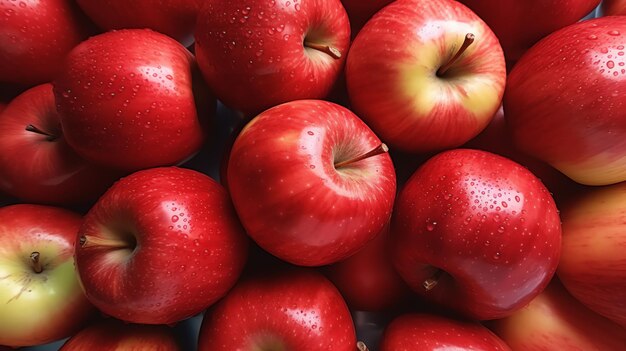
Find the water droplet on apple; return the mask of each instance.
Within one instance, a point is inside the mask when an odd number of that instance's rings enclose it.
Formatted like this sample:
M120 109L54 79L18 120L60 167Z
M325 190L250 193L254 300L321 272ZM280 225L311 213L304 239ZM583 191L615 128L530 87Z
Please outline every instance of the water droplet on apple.
M609 35L614 36L619 36L620 34L621 33L617 30L612 30L608 32Z
M314 134L314 132L312 131L308 131L307 134L313 136Z
M428 222L426 226L426 230L429 231L429 232L434 230L436 225L437 225L437 222Z
M501 255L501 253L500 252L496 252L493 257L494 260L499 260Z
M590 40L596 40L599 38L595 35L589 35L587 38Z
M313 166L312 164L308 167L311 169L315 169L316 168L314 164Z
M179 220L179 217L175 215L171 217L171 221L175 223L176 222Z
M504 233L505 229L503 226L501 226L497 229L498 233L502 233L500 234Z
M607 62L607 66L609 69L613 69L614 67L615 66L613 61L609 61Z

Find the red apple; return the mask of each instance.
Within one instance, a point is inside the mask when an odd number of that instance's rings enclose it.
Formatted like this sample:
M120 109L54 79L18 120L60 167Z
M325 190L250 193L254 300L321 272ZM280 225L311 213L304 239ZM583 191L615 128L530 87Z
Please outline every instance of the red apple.
M90 351L94 350L107 351L177 351L182 350L172 329L166 326L161 325L157 326L151 325L126 324L112 319L109 319L100 323L92 325L84 329L65 342L59 351Z
M380 312L398 307L405 303L412 294L393 266L389 250L389 226L387 225L379 235L355 254L344 260L329 266L324 270L326 274L339 290L351 309L362 311L376 311Z
M626 345L626 330L607 319L596 314L584 306L570 295L556 279L528 305L507 318L491 322L490 328L514 350L538 351L549 350L593 351L620 350Z
M626 15L626 1L622 0L604 0L601 4L602 15L607 16Z
M451 0L431 1L409 0L397 0L382 9L367 23L353 42L346 65L347 88L354 111L384 140L393 148L411 152L426 152L459 146L478 134L489 122L499 107L506 79L506 70L503 54L496 37L482 20L463 5Z
M0 344L13 347L37 345L47 343L70 336L84 324L94 311L84 295L75 272L73 254L76 234L81 222L81 217L66 210L47 206L29 205L14 205L0 208L0 297Z
M474 319L483 320L500 318L509 315L529 302L546 287L555 272L561 247L561 229L559 216L554 201L545 187L530 171L509 159L480 150L458 149L439 154L428 161L416 171L399 194L392 222L392 254L396 268L412 289L427 299L455 310Z
M276 105L293 100L323 98L329 93L343 66L350 41L350 31L348 18L340 0L258 0L245 2L235 1L211 1L204 6L198 18L195 48L199 64L206 81L220 100L230 107L249 114L256 113Z
M341 0L342 3L348 15L350 23L352 37L354 38L356 35L365 24L374 14L385 6L394 0L369 0L365 1L361 0Z
M130 28L149 28L174 38L186 46L193 44L193 32L195 28L196 18L203 1L199 0L159 0L157 4L152 0L77 0L78 5L97 25L106 30Z
M228 184L235 208L249 236L267 251L284 260L297 265L318 266L337 262L355 253L380 232L390 217L396 188L393 165L386 151L386 147L362 121L346 108L320 100L301 100L280 105L265 111L250 122L241 132L233 145L227 170Z
M486 328L477 323L454 320L435 315L419 314L405 314L393 320L386 328L381 342L380 351L410 351L419 350L423 351L452 350L469 350L494 351L498 350L505 351L512 350L503 341Z
M200 112L196 108L196 99L192 88L195 63L193 55L178 42L162 34L148 30L133 29L110 32L93 37L77 46L68 56L61 73L54 83L54 90L63 129L68 144L86 159L109 167L131 171L157 166L178 164L190 157L200 149L204 138ZM210 99L209 95L199 99Z
M9 0L0 0L0 57L0 82L30 86L51 81L57 74L67 53L91 33L88 22L72 0L21 1Z
M80 244L76 249L76 266L88 299L104 313L129 322L149 324L167 324L176 322L199 313L224 295L233 286L242 270L246 258L247 242L225 190L208 176L195 171L173 167L163 167L137 172L117 182L99 199L86 216L79 232Z
M533 45L547 35L559 29L572 24L589 14L600 2L599 0L468 0L458 0L470 8L486 22L497 36L501 44L508 62L513 64Z
M77 155L66 143L60 127L59 116L56 110L52 86L48 83L30 89L13 100L2 115L0 121L0 190L28 202L66 204L91 202L95 200L120 176L114 173L88 163Z
M624 49L626 42L622 34L626 32L626 17L602 17L575 24L555 32L530 49L518 63L510 74L504 101L505 116L513 134L516 144L521 150L550 164L578 183L590 185L606 185L626 180L626 117L621 101L626 97L626 58Z
M244 350L352 351L356 351L356 334L350 313L340 294L328 280L318 273L311 271L284 271L279 274L268 275L242 281L222 300L205 315L200 332L198 350L203 351L221 351Z
M559 277L569 292L589 308L626 328L626 182L611 186L593 189L567 205L562 213L563 227L563 237L562 254L558 270Z

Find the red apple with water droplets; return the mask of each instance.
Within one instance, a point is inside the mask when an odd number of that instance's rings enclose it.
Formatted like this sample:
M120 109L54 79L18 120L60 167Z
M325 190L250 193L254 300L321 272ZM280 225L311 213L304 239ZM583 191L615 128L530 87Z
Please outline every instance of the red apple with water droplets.
M247 124L237 138L231 150L227 172L229 190L239 217L249 236L265 250L290 263L307 266L319 266L334 263L355 253L380 232L390 218L396 189L395 174L386 147L361 120L346 108L322 100L301 100L280 105L265 111Z
M429 1L411 0L396 0L375 14L359 33L351 46L346 66L347 89L353 109L392 149L415 153L426 153L460 146L484 129L500 106L506 79L506 68L503 54L496 37L482 20L464 5L452 0Z
M504 99L504 111L516 145L523 151L548 163L575 181L587 185L608 185L626 180L626 111L625 107L626 95L626 17L616 16L595 19L578 23L555 32L533 47L516 65L510 74Z
M165 324L174 323L199 313L223 296L234 285L242 270L247 256L247 240L234 212L226 191L208 176L195 171L173 167L165 167L140 171L120 180L103 195L87 214L78 234L80 244L76 249L76 266L88 299L104 313L129 322L148 324Z
M0 0L0 66L0 82L29 86L49 82L58 74L63 61L68 52L91 34L91 28L86 19L73 1L69 0L26 1Z
M66 143L60 125L60 117L56 110L52 86L48 83L30 89L13 100L8 106L0 119L0 186L0 190L27 202L62 204L88 203L95 201L120 175L90 164L76 154Z
M343 67L350 40L349 20L340 0L265 0L244 2L234 1L211 1L206 3L198 18L195 48L199 64L205 79L220 101L233 108L252 115L278 104L299 99L318 99L326 97L330 92Z
M607 187L591 189L566 205L562 214L563 224L563 237L562 254L557 274L569 292L589 308L626 328L626 182Z
M419 314L406 314L396 318L386 327L381 342L380 351L406 351L469 350L496 351L510 351L509 346L488 329L478 323L455 320L435 315Z
M460 0L460 2L468 6L487 23L497 36L502 46L508 63L512 65L531 47L542 38L557 30L572 24L586 16L599 4L601 0L527 0L523 1L515 0Z
M474 319L483 320L500 318L509 315L529 302L546 287L556 270L561 246L561 229L559 215L553 199L540 181L524 167L506 158L480 150L458 149L436 155L419 168L409 180L398 196L392 222L392 255L396 268L412 289L427 299L450 308Z
M194 97L194 92L202 92L194 85L199 77L194 77L195 63L193 55L178 42L162 34L145 29L133 29L109 32L90 38L71 51L66 60L61 73L54 83L54 90L63 129L68 144L87 160L109 167L129 172L157 166L176 165L193 156L200 148L204 140L204 104L210 105L214 102L209 94Z
M109 319L87 327L67 340L58 351L89 351L93 350L108 351L181 351L182 349L177 341L176 336L172 328L162 325L148 325L128 324L113 319Z
M339 351L357 351L355 330L349 310L337 289L319 273L312 271L286 269L278 273L246 279L237 284L226 297L205 314L199 337L199 351L260 350Z
M81 216L64 209L47 206L20 204L0 208L0 287L0 344L13 347L40 345L68 337L78 330L93 316L95 309L87 300L81 288L75 268L73 255L76 233L81 223Z
M199 10L204 2L200 0L159 0L157 4L152 0L77 0L78 5L96 24L105 30L133 28L148 28L167 35L179 41L187 47L193 43L193 32L195 28L196 20Z
M361 311L374 311L381 312L399 307L408 302L412 292L393 267L392 260L389 250L390 233L388 224L381 233L355 254L344 260L329 266L325 269L325 273L338 289L351 309Z
M588 309L568 293L556 278L552 283L539 295L526 306L507 318L490 322L489 327L513 349L518 350L536 351L551 350L591 351L620 350L626 345L626 330L618 325Z

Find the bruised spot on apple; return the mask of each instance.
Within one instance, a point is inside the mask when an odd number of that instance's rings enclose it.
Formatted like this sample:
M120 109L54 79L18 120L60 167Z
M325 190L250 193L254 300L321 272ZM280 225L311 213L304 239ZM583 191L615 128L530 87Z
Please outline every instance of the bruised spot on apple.
M390 217L396 188L395 173L386 147L367 126L350 111L338 105L320 100L299 100L273 107L253 119L242 131L234 143L230 156L227 173L229 187L235 208L249 236L270 253L291 263L308 266L318 266L336 262L353 254L380 232Z

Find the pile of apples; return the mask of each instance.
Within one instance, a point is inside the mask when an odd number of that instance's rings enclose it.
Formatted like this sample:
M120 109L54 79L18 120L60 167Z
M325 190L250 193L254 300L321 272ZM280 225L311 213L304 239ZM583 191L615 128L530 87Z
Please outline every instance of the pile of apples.
M600 6L600 0L235 0L0 0L0 346L66 350L381 351L422 350L626 350L626 15L626 0L603 1L596 18L580 20Z

